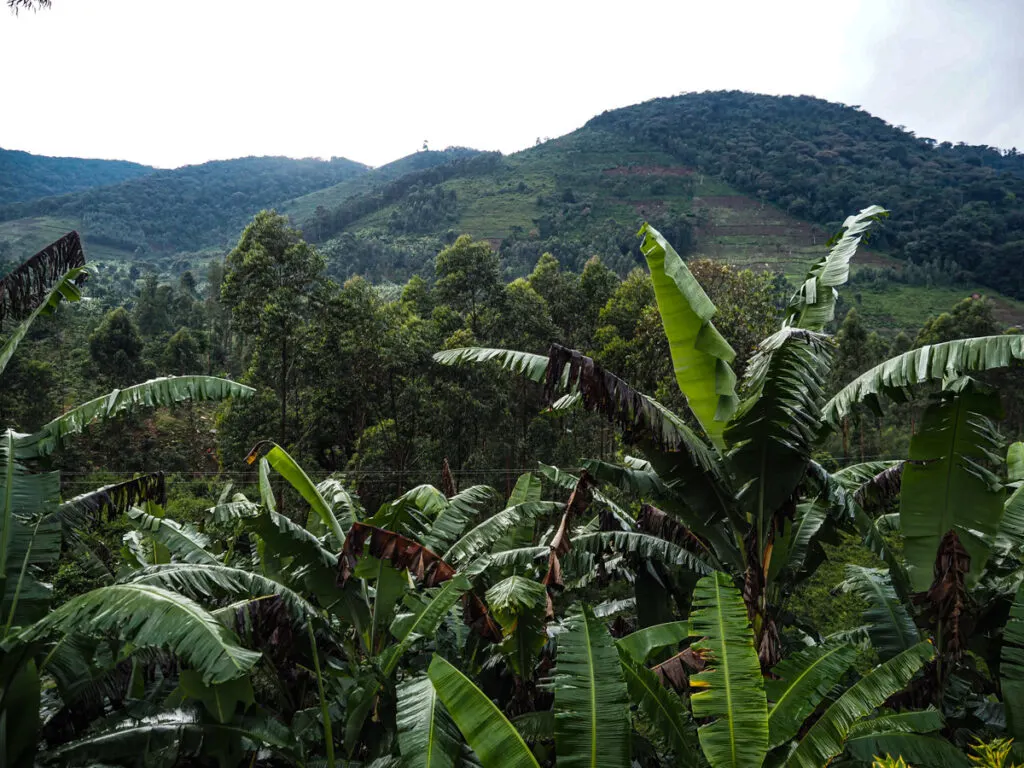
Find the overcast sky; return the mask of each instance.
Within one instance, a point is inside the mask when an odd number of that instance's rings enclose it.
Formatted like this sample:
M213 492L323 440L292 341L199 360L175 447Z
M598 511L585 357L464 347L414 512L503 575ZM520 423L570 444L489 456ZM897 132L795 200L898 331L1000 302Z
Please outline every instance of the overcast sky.
M248 155L343 156L376 166L418 150L425 138L432 148L460 145L511 152L575 129L600 111L686 91L737 89L776 94L808 94L863 107L886 120L935 139L1024 147L1024 0L824 0L784 2L545 0L399 2L382 0L53 0L53 9L13 16L0 7L0 146L42 154L125 159L166 167Z

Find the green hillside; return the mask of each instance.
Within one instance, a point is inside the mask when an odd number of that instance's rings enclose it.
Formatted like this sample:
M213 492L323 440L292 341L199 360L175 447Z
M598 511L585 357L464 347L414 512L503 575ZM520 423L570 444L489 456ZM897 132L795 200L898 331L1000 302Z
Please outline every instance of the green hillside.
M368 192L388 182L410 173L444 164L460 157L465 157L477 154L476 150L461 148L450 148L443 151L421 151L355 176L339 183L284 202L278 208L280 212L288 215L295 221L305 222L314 219L317 208L331 208L356 195Z
M0 205L83 190L95 187L115 184L154 172L155 168L125 161L40 156L21 151L0 148Z
M11 239L14 234L31 226L12 222L43 217L69 222L82 231L88 243L108 246L127 253L170 255L230 244L251 217L260 210L369 172L367 166L339 157L328 161L274 157L249 157L160 171L113 186L0 207L0 242Z
M1024 297L1024 163L1016 153L963 145L939 144L893 127L858 109L806 97L772 97L724 91L661 99L599 115L578 131L511 155L462 149L417 153L373 170L340 158L330 161L248 158L160 172L111 187L0 207L0 250L32 251L62 227L79 227L90 250L103 258L156 260L166 272L224 252L254 211L272 206L285 213L327 254L331 273L339 280L355 274L401 283L413 274L431 275L435 253L463 232L490 242L501 254L507 276L527 274L543 252L552 252L565 267L577 270L594 254L622 275L641 263L635 231L649 220L683 252L796 277L819 255L844 216L877 201L892 211L856 264L862 313L880 328L912 325L969 293L988 293L1008 323L1024 319L1018 300Z

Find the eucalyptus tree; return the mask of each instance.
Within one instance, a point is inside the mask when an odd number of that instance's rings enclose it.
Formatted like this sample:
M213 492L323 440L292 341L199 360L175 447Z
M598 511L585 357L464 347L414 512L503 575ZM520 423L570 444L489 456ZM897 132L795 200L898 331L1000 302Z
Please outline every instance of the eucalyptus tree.
M324 257L302 239L300 232L289 227L287 218L271 211L261 211L243 231L238 243L226 258L226 270L221 288L222 301L230 308L234 328L250 342L247 363L255 362L252 373L274 381L277 391L279 416L278 441L285 444L288 439L288 409L292 394L295 364L301 350L300 337L309 328L311 311L323 302L323 289L326 285Z
M0 609L3 623L0 646L0 759L11 765L27 764L35 753L40 724L41 675L61 679L61 664L74 644L59 640L82 630L119 632L125 641L141 649L154 644L180 652L207 676L223 675L232 662L235 649L246 659L246 653L220 632L209 633L211 619L175 594L160 590L143 592L110 586L100 588L48 613L51 589L41 576L58 561L64 539L68 546L84 547L82 532L91 517L103 510L114 513L163 496L162 476L144 476L60 502L60 472L44 470L42 460L89 426L143 408L192 401L214 401L251 395L252 389L215 377L189 376L156 379L112 392L71 409L29 435L7 428L0 437ZM53 314L62 302L78 302L87 273L79 235L72 231L32 257L0 281L0 319L17 321L0 350L1 375L35 319Z

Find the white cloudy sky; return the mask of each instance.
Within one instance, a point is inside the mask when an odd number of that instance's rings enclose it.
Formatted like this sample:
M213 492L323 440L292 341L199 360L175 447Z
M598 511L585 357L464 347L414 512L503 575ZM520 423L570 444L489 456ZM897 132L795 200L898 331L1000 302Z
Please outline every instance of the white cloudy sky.
M15 16L0 7L0 146L43 154L127 159L165 167L247 155L344 156L376 166L416 150L426 138L434 149L454 144L510 152L531 145L537 137L565 134L601 111L683 91L726 89L814 95L861 106L891 122L937 139L1024 148L1024 0L780 0L776 2L607 0L437 0L431 3L384 0L53 0L53 9Z

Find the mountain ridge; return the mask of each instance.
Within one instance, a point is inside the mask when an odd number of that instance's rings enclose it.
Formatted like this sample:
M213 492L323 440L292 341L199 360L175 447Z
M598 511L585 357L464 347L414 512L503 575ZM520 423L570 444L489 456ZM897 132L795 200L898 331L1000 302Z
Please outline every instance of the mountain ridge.
M88 248L106 258L144 258L158 264L183 252L210 258L226 251L256 206L281 209L327 254L331 273L342 279L356 273L399 283L413 274L430 275L436 251L464 232L489 241L500 252L509 276L527 273L542 252L552 252L566 268L578 269L595 253L621 274L642 263L634 234L642 221L650 220L683 252L796 275L824 251L824 243L846 215L877 202L893 212L877 233L857 269L877 273L875 283L911 281L920 286L983 286L1024 298L1024 155L988 147L939 143L893 126L861 109L812 98L719 91L668 97L600 113L576 131L509 155L464 149L416 153L376 169L347 161L329 180L313 173L297 184L272 182L258 194L235 194L252 180L243 160L218 161L66 196L0 207L0 244L17 236L24 245L59 226L80 225ZM193 188L206 168L225 173L220 197ZM194 199L162 201L154 179ZM153 199L148 208L124 191L147 187ZM298 166L289 165L279 176L288 177ZM322 163L276 159L284 164ZM211 219L211 211L231 210Z
M21 202L48 196L75 192L95 187L114 184L153 172L155 168L131 161L39 155L20 150L0 148L0 206L10 203Z

